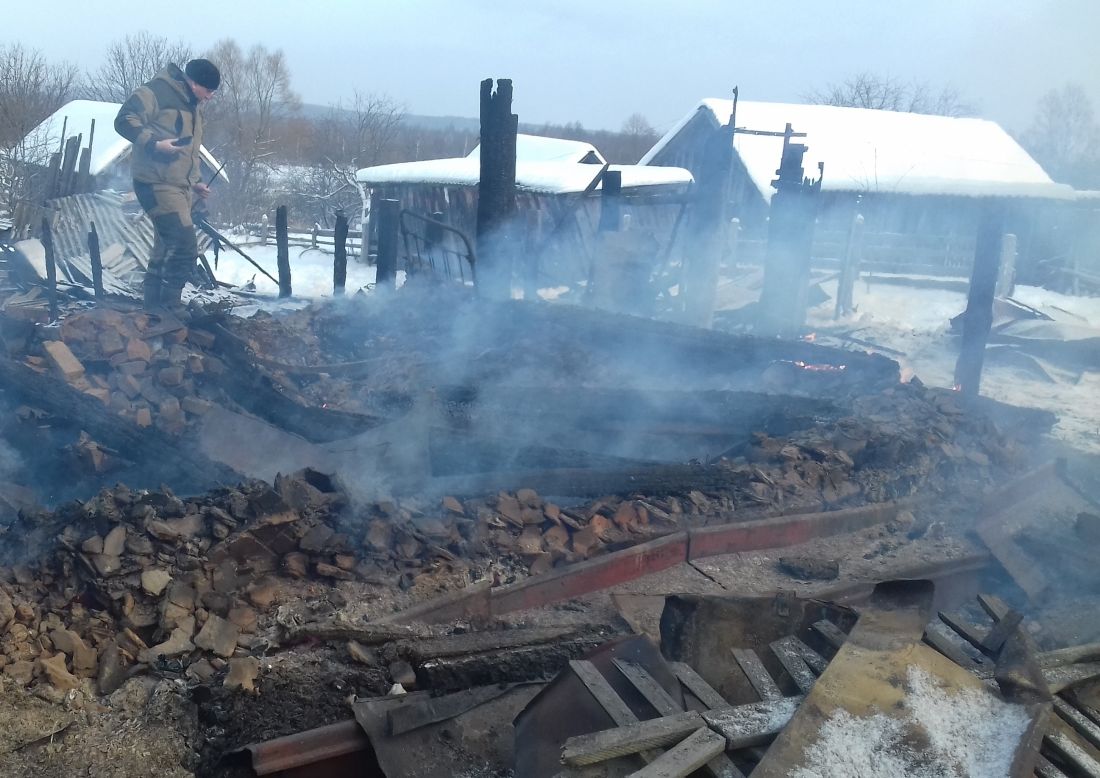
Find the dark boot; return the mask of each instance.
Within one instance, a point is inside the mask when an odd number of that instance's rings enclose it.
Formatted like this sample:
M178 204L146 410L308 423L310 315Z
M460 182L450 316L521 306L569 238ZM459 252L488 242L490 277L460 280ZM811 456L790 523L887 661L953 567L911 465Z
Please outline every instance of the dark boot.
M146 310L155 310L161 308L163 304L163 281L158 277L152 276L147 274L143 284L143 308Z

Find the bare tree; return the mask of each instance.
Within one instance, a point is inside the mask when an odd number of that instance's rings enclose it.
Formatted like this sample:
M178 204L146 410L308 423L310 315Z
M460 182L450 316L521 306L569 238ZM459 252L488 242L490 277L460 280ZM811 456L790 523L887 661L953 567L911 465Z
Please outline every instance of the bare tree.
M638 161L654 144L661 137L644 116L639 113L633 113L624 121L621 131L622 138L621 153L626 156L626 161L633 163Z
M290 71L283 52L256 45L245 54L234 40L227 39L218 43L208 56L220 68L222 79L217 98L207 106L207 142L223 157L230 180L228 201L220 204L225 216L236 222L274 205L266 195L271 159L277 140L275 133L279 120L297 111L301 102L291 87Z
M824 89L812 91L802 97L808 103L958 117L970 115L974 111L961 97L957 90L948 85L935 92L926 82L906 82L891 76L864 71L849 77L841 82L828 84Z
M108 47L102 63L98 69L86 74L84 91L90 99L121 103L126 100L134 88L148 81L161 69L170 62L181 66L192 58L191 47L182 41L171 43L168 39L143 31L115 41Z
M17 44L0 45L0 206L13 212L18 201L31 199L40 167L48 162L50 151L45 134L33 132L38 125L72 98L79 82L76 67L66 64L51 64L40 52Z
M1100 188L1100 126L1095 119L1092 104L1081 84L1067 83L1059 89L1052 89L1040 99L1032 124L1020 137L1021 143L1055 180L1081 188Z

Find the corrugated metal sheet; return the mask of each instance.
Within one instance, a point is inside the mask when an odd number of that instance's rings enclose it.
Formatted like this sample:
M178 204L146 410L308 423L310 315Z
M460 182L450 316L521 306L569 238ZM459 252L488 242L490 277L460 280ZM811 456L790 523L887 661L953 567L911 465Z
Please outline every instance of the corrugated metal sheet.
M52 233L58 266L71 283L91 287L91 261L88 246L88 234L94 222L98 236L104 273L104 285L108 292L123 293L137 293L152 250L154 235L152 222L143 212L127 213L124 209L125 197L117 192L107 190L58 198L50 202ZM207 251L212 243L205 234L199 234L199 251Z

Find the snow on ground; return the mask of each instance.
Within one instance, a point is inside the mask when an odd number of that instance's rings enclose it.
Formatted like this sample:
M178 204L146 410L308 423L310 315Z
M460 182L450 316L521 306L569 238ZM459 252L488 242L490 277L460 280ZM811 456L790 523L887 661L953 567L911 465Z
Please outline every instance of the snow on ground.
M915 374L926 385L952 387L959 339L950 332L949 320L966 308L966 293L868 282L863 279L856 285L854 298L857 312L833 321L834 298L809 311L808 326L821 334L844 333L901 353L883 352L901 362L904 377ZM1019 364L1004 364L993 355L984 364L981 391L985 395L1010 404L1050 410L1059 416L1053 435L1080 450L1100 454L1100 374L1095 365L1088 369L1061 363L1051 372L1054 382L1042 379ZM1026 304L1051 313L1068 312L1094 327L1100 327L1100 298L1074 297L1035 287L1018 286L1012 297ZM824 292L835 296L836 282L823 283ZM845 345L825 337L822 342Z
M1025 708L1002 702L988 689L951 690L918 666L908 670L906 694L898 710L857 717L842 709L834 712L821 728L817 740L806 749L804 765L790 773L795 778L1008 778L1016 746L1029 725L1029 716ZM928 748L916 750L911 745L914 731L927 735Z

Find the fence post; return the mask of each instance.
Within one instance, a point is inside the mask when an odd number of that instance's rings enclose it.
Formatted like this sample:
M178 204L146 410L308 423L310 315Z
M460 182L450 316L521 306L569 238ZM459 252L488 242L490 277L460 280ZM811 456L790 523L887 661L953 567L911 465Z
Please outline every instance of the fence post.
M261 218L261 245L265 246L268 244L269 234L269 219L266 211Z
M853 217L848 234L843 263L839 277L834 319L852 312L854 305L854 287L859 274L859 268L862 257L862 245L865 220L862 214L858 213Z
M334 232L334 267L333 272L334 296L342 296L345 292L347 269L347 253L346 246L348 234L348 220L342 211L337 211ZM316 236L316 224L314 230Z
M94 295L97 301L101 299L104 295L102 279L102 263L100 245L98 234L94 221L91 221L88 236L88 243L91 266Z
M993 320L992 308L1002 247L1002 227L1004 219L1004 205L991 199L984 203L976 239L974 262L969 287L968 304L963 317L963 335L954 375L955 386L967 397L974 397L978 395L986 345Z
M316 249L318 245L318 241L319 225L315 222L311 230L311 242L310 246L312 249Z
M43 245L45 256L48 298L51 321L56 321L58 317L57 278L56 258L49 216L43 216L41 224L41 241Z
M277 260L279 284L279 299L292 296L292 289L291 274L289 262L289 253L287 219L287 207L283 205L276 209L276 228Z
M384 199L379 202L378 213L378 253L376 269L376 287L380 289L384 288L393 289L396 285L396 276L400 221L400 201L395 199Z

